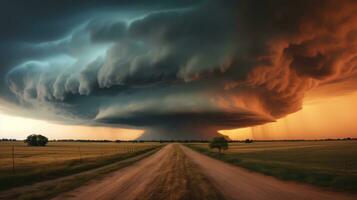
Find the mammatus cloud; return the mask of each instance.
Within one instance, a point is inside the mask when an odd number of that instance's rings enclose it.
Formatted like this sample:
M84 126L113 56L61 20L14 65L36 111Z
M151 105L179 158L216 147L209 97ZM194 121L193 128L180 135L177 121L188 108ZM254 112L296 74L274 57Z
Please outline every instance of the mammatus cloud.
M2 95L6 99L15 100L17 107L30 110L37 109L39 113L46 111L54 118L65 123L69 121L86 124L144 128L147 132L142 138L206 138L216 134L217 130L244 127L267 123L301 109L304 96L309 90L338 81L344 83L356 77L357 61L357 3L351 0L309 1L282 1L278 0L266 2L265 1L210 1L178 9L172 9L150 12L128 21L114 15L103 17L90 16L73 30L69 35L54 41L47 41L25 45L34 52L35 58L28 58L20 64L8 70L6 74L6 86Z

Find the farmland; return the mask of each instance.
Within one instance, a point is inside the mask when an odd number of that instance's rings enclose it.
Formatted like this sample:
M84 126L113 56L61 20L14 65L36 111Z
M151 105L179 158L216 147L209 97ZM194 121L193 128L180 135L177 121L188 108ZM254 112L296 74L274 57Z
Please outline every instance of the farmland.
M198 143L187 145L200 152L210 156L248 169L277 177L281 179L299 181L326 187L331 189L349 191L353 192L357 191L357 162L356 158L357 152L357 141L302 141L298 142L256 142L248 144L244 143L229 143L229 149L220 155L216 150L210 150L207 144Z
M30 184L35 182L47 180L65 176L96 168L150 151L160 146L159 143L118 143L110 142L106 143L84 142L49 142L46 147L33 147L27 146L22 142L0 142L0 190L7 189L12 187Z
M335 183L328 179L322 179L331 177L349 187L338 187L337 189L348 191L354 191L355 171L352 170L353 152L349 153L356 143L352 141L334 142L255 142L250 144L238 143L230 143L231 148L222 154L209 150L206 143L187 144L197 150L220 160L208 157L181 144L137 143L52 143L48 146L35 148L20 145L15 152L18 160L14 173L9 165L4 169L0 177L3 190L0 191L0 199L113 199L263 199L339 199L349 200L356 199L356 194L346 192L330 191L320 187L276 179L271 176L265 176L260 173L253 173L245 169L231 165L231 163L261 172L285 179L302 181L316 184L325 183L332 187ZM23 168L19 164L21 152L28 152L32 148L33 152L27 157L44 162L32 163L23 158ZM346 154L345 168L341 170L335 158L341 158L340 152ZM47 160L51 158L49 148L59 148L51 155L59 159L48 162L44 159L35 159L47 155ZM6 147L11 149L8 153L13 149L11 144ZM345 173L349 176L344 176L338 173ZM319 181L321 182L310 182L305 180ZM261 153L269 153L262 157ZM47 151L41 152L41 148Z

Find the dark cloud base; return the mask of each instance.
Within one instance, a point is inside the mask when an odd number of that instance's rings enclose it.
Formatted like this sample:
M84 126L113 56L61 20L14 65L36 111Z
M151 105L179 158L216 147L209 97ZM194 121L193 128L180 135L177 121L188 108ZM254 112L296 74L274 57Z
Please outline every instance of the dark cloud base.
M241 113L215 112L193 113L180 113L160 114L154 115L151 113L145 114L140 112L135 115L130 117L126 116L116 118L102 119L97 121L106 124L125 124L146 129L144 133L141 137L141 139L208 139L218 134L216 130L227 129L231 129L237 127L245 127L262 124L269 122L273 120L257 114L239 112Z
M8 21L0 20L5 30L0 35L0 77L3 82L0 87L0 97L2 101L13 102L13 110L22 109L28 113L32 112L34 118L50 119L57 122L124 127L142 128L146 130L142 138L156 138L195 139L212 137L218 130L252 126L270 122L301 109L305 94L312 89L337 82L344 84L356 78L357 70L357 2L352 0L311 0L289 1L280 0L266 1L250 0L228 1L168 1L163 4L158 1L151 2L143 1L97 1L71 4L66 1L53 4L35 2L31 4L25 2L18 4L4 3L2 14L13 16L16 10L25 12L12 18L14 26L8 26ZM354 91L356 87L350 85L349 90ZM60 16L54 10L63 11Z

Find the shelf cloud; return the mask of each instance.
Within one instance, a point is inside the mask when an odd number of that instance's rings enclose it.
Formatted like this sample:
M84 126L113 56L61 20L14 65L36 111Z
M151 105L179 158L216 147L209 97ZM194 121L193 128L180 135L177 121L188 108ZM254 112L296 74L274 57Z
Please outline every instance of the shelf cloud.
M207 138L217 134L217 130L239 128L267 123L300 110L305 94L312 89L327 87L333 83L344 85L356 79L357 61L357 2L352 0L309 0L291 1L277 0L269 1L240 0L236 1L184 1L161 4L155 1L147 5L143 2L124 3L108 1L96 4L78 5L62 4L63 16L51 14L54 8L49 5L27 5L34 10L43 9L48 17L29 13L29 21L37 22L32 26L22 21L1 36L0 54L0 98L13 110L12 114L49 119L58 123L137 128L146 130L142 138L148 139L173 138ZM16 6L6 5L10 13L16 13ZM357 87L349 85L349 91L355 91Z

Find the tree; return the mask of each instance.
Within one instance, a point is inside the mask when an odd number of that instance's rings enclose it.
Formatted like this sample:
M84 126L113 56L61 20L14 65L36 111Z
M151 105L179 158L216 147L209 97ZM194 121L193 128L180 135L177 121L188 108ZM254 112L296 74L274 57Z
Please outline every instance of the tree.
M243 142L248 143L253 143L253 140L247 139Z
M223 136L216 136L218 137L214 137L211 141L209 145L210 148L212 149L217 148L219 151L220 154L222 149L224 150L227 150L228 148L228 140Z
M45 146L48 142L48 138L44 136L40 135L32 134L31 136L30 134L24 142L28 144L26 145L33 146Z

